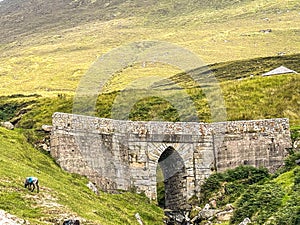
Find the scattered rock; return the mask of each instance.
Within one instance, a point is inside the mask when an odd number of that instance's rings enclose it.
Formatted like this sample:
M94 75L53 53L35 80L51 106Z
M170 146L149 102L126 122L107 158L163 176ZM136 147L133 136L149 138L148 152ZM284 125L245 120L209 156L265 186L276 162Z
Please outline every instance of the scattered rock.
M246 224L251 223L251 220L247 217L238 225L248 225Z
M203 209L202 212L204 210L205 211L210 209L210 205L208 204L206 204Z
M5 122L1 122L0 125L5 128L11 130L15 129L14 128L14 126L11 122L7 121Z
M3 225L27 225L31 224L29 222L22 219L17 218L17 217L12 215L8 213L3 210L0 210L0 224Z
M140 216L138 212L137 214L136 212L135 217L140 225L143 225L143 221L142 221Z
M51 132L52 128L52 126L50 125L42 125L42 130L46 132Z
M97 195L99 195L99 192L95 184L93 184L90 180L89 183L88 182L87 187L91 190Z
M50 152L50 148L47 144L43 143L39 145L39 147L46 151Z
M216 214L220 212L220 210L210 209L205 209L205 208L199 212L198 216L200 219L209 220L213 218Z
M73 219L73 222L77 220L81 223L85 224L86 220L85 219L80 217L76 214L72 212L66 207L65 206L58 203L58 199L54 196L53 195L53 190L49 188L45 187L40 187L43 191L38 195L36 195L28 194L24 197L31 202L34 202L34 205L38 205L42 212L47 215L46 217L42 217L41 216L40 221L42 221L46 224L50 224L61 225L65 223L66 224L68 224L73 225L77 223L72 223L71 222ZM69 221L70 221L70 223L66 223ZM78 221L77 224L79 224Z
M217 220L220 221L229 221L233 214L233 210L228 210L230 211L223 211L216 214Z
M227 204L225 207L226 212L227 211L234 210L234 206L231 204Z
M204 224L212 224L212 223L215 219L220 223L225 221L229 221L233 214L234 210L234 206L231 204L227 204L222 211L216 208L214 210L212 205L218 205L216 201L215 203L213 198L208 205L207 203L202 210L200 207L196 207L191 210L181 211L174 211L169 209L165 209L164 211L167 218L165 221L165 225L181 225ZM192 215L196 215L197 216L192 216Z
M282 56L286 54L285 52L278 52L277 55Z
M63 225L80 225L80 221L76 219L68 219L70 220L65 220L63 223Z
M163 211L166 213L164 214L168 217L167 218L165 222L166 225L175 225L190 224L188 223L190 222L186 221L186 212L184 211L174 211L167 209ZM189 220L191 219L187 219Z
M217 207L217 203L215 199L211 200L209 204L212 208L216 209Z
M260 32L268 34L267 33L273 32L272 31L272 29L262 29L264 30L260 30Z

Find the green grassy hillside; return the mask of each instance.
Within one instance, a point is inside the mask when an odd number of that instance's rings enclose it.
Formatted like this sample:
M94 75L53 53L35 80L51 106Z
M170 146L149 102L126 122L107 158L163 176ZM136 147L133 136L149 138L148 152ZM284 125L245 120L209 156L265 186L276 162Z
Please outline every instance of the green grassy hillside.
M288 74L266 77L261 76L262 73L268 71L263 68L267 68L271 69L283 64L300 71L299 65L300 55L298 55L276 57L272 58L258 58L249 60L220 63L211 66L211 70L214 71L214 75L218 81L222 90L222 97L224 98L227 116L226 120L264 119L263 118L285 117L289 118L292 126L300 126L300 114L299 116L300 105L299 101L300 97L299 89L300 83L300 79L299 74ZM46 124L51 124L51 116L56 111L71 113L73 106L73 95L61 95L53 97L33 96L17 96L5 97L0 98L0 107L4 110L0 120L10 119L15 122L18 126L25 128L33 128L40 129L41 125ZM176 109L165 100L158 98L148 98L140 101L135 104L129 116L133 120L150 120L157 119L173 121L178 121L179 119ZM198 116L201 121L209 122L212 121L211 114L206 97L202 89L196 86L186 74L177 74L169 79L173 81L186 90L190 97L193 101L198 112ZM99 96L95 110L95 114L100 117L111 117L112 106L117 103L114 102L122 89L128 85L127 81L122 79L122 74L118 74L114 79L119 82L112 83L108 87L109 91ZM131 72L127 72L127 74L133 73L137 69L133 68ZM165 87L168 93L170 85ZM26 110L21 110L25 107Z
M0 127L0 169L1 173L0 184L0 208L23 219L27 220L32 224L38 225L51 223L52 224L61 219L66 219L76 216L85 220L84 224L138 224L135 218L135 213L139 213L145 224L162 224L163 215L162 210L150 202L145 196L129 193L112 194L102 193L98 196L86 187L88 180L84 177L78 175L65 173L61 168L59 168L49 156L35 149L28 143L21 130L9 131ZM40 184L40 193L32 193L23 187L24 179L28 176L35 176L39 178Z
M299 53L300 49L299 28L300 19L298 10L300 2L279 0L273 1L258 0L254 1L245 0L241 1L175 1L170 0L134 1L80 1L12 1L6 0L0 3L0 27L1 31L0 52L0 75L2 80L0 88L0 95L22 94L30 94L55 95L60 92L67 93L73 93L78 84L79 80L98 57L114 48L136 41L149 40L155 40L164 41L176 44L192 51L209 64L261 57L276 56L280 54L289 55ZM267 29L272 29L270 33L260 32ZM166 70L171 76L173 72Z
M288 74L266 77L259 76L263 73L269 70L263 68L271 69L283 64L297 71L300 71L299 63L300 55L274 57L260 58L248 60L229 62L215 64L210 67L219 83L222 90L222 97L224 98L227 116L227 120L261 119L265 118L282 117L286 117L290 119L290 123L292 127L296 127L300 125L300 105L299 101L300 97L299 89L300 83L300 79L299 74ZM73 94L66 95L60 94L56 96L24 95L13 95L0 98L0 110L1 108L0 120L9 120L18 126L24 128L29 129L33 128L40 129L43 124L51 124L52 114L57 111L71 113L73 106ZM166 101L159 98L148 98L140 101L135 104L129 116L133 120L146 120L159 119L163 120L176 121L180 120L175 108ZM209 122L212 121L211 114L206 97L201 88L195 86L191 79L185 74L178 74L169 78L181 87L185 89L194 103L198 112L198 116L201 121ZM100 117L111 117L112 106L116 104L114 101L122 89L128 85L129 75L127 80L122 78L122 74L118 74L114 78L117 82L113 82L108 85L108 92L99 96L95 110L95 114ZM134 74L135 71L142 72L142 68L133 68L126 74ZM165 87L168 93L168 89L171 85Z
M224 209L226 204L232 204L235 209L231 218L226 224L238 224L243 221L246 217L250 218L253 224L299 224L299 213L300 206L299 201L300 167L295 164L295 159L299 159L300 154L298 153L289 156L286 160L286 166L279 171L274 175L268 174L267 170L262 168L255 168L248 166L241 166L224 172L211 175L202 186L203 192L201 193L200 204L202 207L211 200L208 199L215 199L218 209ZM204 224L208 221L201 221L200 224ZM215 218L214 224L218 224Z

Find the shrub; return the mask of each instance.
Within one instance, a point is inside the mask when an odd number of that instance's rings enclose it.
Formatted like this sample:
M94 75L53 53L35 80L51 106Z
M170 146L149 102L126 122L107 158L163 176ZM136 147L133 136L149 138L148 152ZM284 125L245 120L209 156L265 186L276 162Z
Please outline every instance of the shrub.
M243 180L245 184L246 183L249 184L253 184L258 182L264 179L269 177L269 174L267 169L265 168L258 168L251 166L240 166L234 169L228 170L225 173L225 181L230 182L232 182L238 180Z
M237 199L249 185L254 184L269 178L269 174L266 168L256 168L252 166L239 166L238 168L230 169L222 173L215 173L205 180L205 183L201 186L200 203L205 205L209 200L211 198L217 195L218 205L224 205ZM222 196L216 193L222 191Z
M245 217L249 217L253 221L259 224L265 223L268 219L270 217L278 210L282 203L282 199L284 194L280 186L275 183L271 182L263 185L254 184L249 188L247 190L237 202L237 208L234 213L230 221L230 224L237 224L241 222Z

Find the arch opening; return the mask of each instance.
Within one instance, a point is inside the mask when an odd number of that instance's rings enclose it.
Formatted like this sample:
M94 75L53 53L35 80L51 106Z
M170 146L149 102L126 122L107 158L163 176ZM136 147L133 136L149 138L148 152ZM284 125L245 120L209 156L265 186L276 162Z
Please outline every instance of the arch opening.
M170 146L162 153L158 161L157 176L157 197L159 206L173 210L178 210L182 209L186 202L186 171L183 160L179 154L174 148Z

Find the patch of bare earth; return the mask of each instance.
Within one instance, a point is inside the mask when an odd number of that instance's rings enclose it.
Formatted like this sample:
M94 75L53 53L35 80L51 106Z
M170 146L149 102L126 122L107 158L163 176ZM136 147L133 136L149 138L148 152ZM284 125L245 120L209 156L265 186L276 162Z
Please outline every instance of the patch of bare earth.
M28 194L27 193L26 198L33 202L32 207L40 208L45 216L43 218L39 219L45 223L54 224L62 224L64 220L72 219L76 219L80 220L80 222L84 223L88 222L86 220L80 217L65 206L58 203L58 199L55 195L57 194L54 191L48 188L42 187L44 188L41 188L40 192L35 194Z

